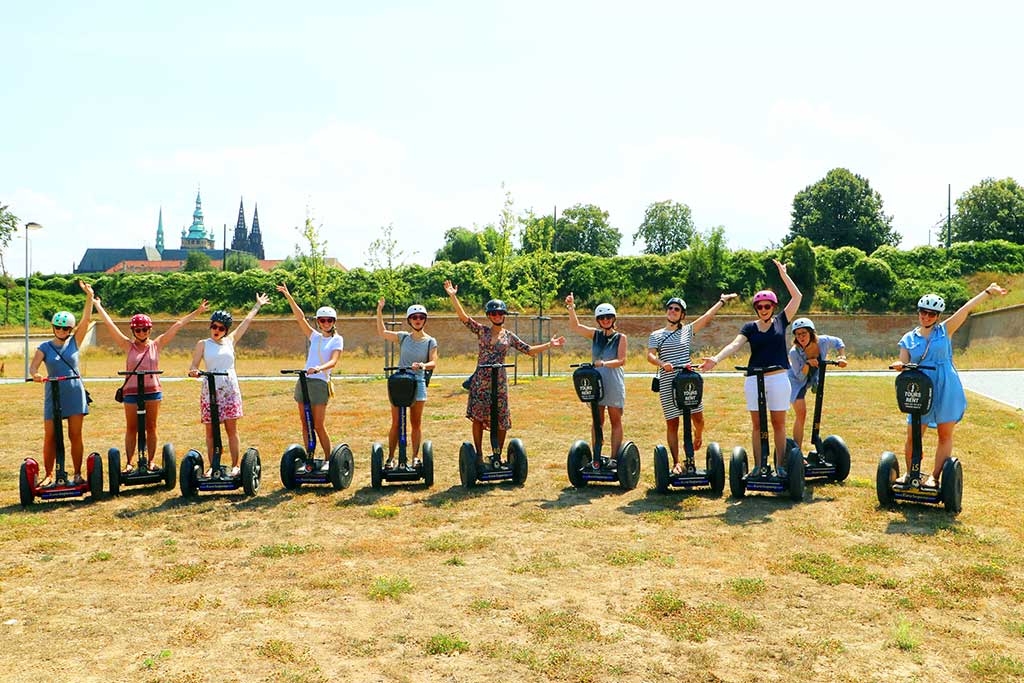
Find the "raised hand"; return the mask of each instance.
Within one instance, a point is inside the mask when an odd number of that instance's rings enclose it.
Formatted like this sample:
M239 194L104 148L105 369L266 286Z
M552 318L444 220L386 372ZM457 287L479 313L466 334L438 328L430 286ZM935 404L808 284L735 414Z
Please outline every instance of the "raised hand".
M256 300L257 306L261 306L260 307L269 303L270 299L268 295L264 293L257 293Z
M207 299L203 299L200 304L198 308L198 313L204 313L210 309L209 303Z
M773 262L776 266L780 274L785 274L787 271L787 266L778 259L773 259Z
M565 342L564 336L560 336L556 337L551 337L550 343L553 348L557 348L563 346Z
M377 308L378 313L382 313L385 303L385 299L384 297L380 297L378 301Z
M574 295L571 291L565 298L565 305L569 308L573 308L575 303L574 299Z
M287 286L284 282L276 286L276 290L284 295L284 296L289 297L291 296Z
M736 293L724 293L720 295L720 301L724 304L733 299L737 298L739 295Z
M987 287L984 291L990 295L997 295L1001 296L1007 294L1009 290L1000 286L994 282Z
M446 292L449 296L455 296L458 291L458 287L449 280L445 280L444 284L444 288Z
M81 288L87 295L91 297L95 297L94 291L91 285L79 279L78 283Z

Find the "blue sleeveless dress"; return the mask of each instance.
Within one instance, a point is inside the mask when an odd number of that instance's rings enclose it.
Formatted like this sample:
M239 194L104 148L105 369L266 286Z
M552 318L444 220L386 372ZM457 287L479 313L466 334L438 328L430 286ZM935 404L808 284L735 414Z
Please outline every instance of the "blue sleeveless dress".
M934 398L931 411L922 416L922 423L934 428L939 424L960 421L964 415L967 405L965 392L952 360L953 351L950 337L944 322L936 324L931 334L931 345L915 328L903 336L899 343L899 347L909 350L911 362L935 367L935 370L922 370L934 383ZM907 418L908 424L911 419L908 414Z

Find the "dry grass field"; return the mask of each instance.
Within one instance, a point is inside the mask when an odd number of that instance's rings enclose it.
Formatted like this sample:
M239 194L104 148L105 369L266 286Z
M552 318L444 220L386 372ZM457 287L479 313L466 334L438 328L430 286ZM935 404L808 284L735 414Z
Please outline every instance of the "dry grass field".
M388 411L381 381L344 381L327 418L332 435L354 447L357 471L351 489L283 491L278 478L279 456L299 431L289 384L246 382L242 442L260 447L265 477L260 496L208 495L186 502L173 492L137 488L97 502L42 503L24 511L17 503L17 471L21 459L40 450L40 386L0 386L5 410L0 435L0 681L320 681L1005 681L1024 681L1024 462L1022 413L972 395L967 418L957 430L957 451L965 466L964 512L955 519L941 510L907 505L894 512L877 508L873 481L880 450L901 445L902 419L895 411L891 377L833 377L824 432L843 435L853 454L852 474L844 485L814 485L802 503L762 496L738 500L682 491L663 496L653 492L652 448L664 439L660 410L645 378L629 379L626 431L643 453L642 483L631 493L600 485L579 492L569 487L564 464L569 443L588 434L589 416L564 377L522 381L512 389L513 435L523 438L531 460L525 487L484 486L467 493L458 484L457 451L468 434L464 394L454 379L434 381L424 423L437 460L435 487L369 488L369 444L386 436ZM738 378L715 378L706 381L707 437L729 449L750 439ZM194 384L167 384L160 433L181 455L202 442ZM104 451L122 441L123 414L109 383L92 388L99 401L86 421L86 450Z

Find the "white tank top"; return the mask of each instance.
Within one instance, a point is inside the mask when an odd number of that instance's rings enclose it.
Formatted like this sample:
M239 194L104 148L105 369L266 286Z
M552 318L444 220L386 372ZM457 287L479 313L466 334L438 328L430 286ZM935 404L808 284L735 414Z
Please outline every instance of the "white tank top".
M207 371L214 372L227 372L234 377L235 356L232 339L225 337L221 343L217 343L210 339L204 340L204 361Z

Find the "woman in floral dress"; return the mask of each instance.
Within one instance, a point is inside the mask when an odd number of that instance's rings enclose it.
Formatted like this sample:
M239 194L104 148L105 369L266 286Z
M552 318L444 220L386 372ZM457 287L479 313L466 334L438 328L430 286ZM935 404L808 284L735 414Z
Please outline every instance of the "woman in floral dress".
M458 288L447 279L443 285L460 320L478 337L478 365L504 363L509 348L513 347L521 352L534 356L553 347L561 347L565 341L564 337L552 337L550 341L536 345L528 345L516 335L503 327L507 312L504 302L495 298L488 302L485 309L490 325L483 325L467 315L457 297ZM482 431L490 427L491 399L491 372L476 371L471 379L466 413L466 417L473 421L473 437L478 457L478 466L484 466L482 455ZM511 425L508 397L507 375L504 368L498 368L498 441L499 451L503 449L506 434Z

